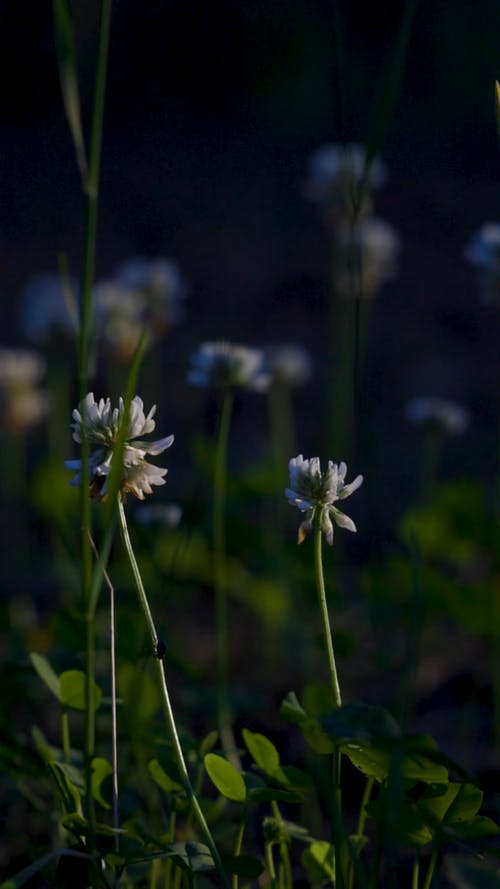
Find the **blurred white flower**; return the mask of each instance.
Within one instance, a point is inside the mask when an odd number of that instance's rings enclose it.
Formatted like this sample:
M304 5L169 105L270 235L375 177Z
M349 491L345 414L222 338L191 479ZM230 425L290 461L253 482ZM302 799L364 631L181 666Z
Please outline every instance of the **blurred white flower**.
M11 431L18 433L22 433L41 419L47 414L49 407L49 397L47 391L37 387L46 371L46 363L44 358L34 351L2 348L0 352L0 392L2 417L4 425Z
M211 387L223 389L238 387L260 392L268 390L271 380L271 376L264 368L264 354L262 350L222 341L203 343L191 357L192 367L188 374L188 381L194 385L204 387Z
M351 297L359 286L361 297L367 299L375 295L383 283L396 274L396 258L400 248L400 239L398 233L390 224L379 218L369 217L361 220L354 229L346 226L339 230L335 244L335 286L338 293L345 297Z
M348 466L343 462L336 464L329 460L326 472L322 473L319 458L304 459L301 454L289 461L290 487L285 490L285 495L290 504L296 506L302 512L306 512L306 518L299 527L298 542L302 543L307 533L312 529L316 514L328 544L333 545L333 523L355 533L356 527L353 521L333 505L337 501L346 498L361 486L364 477L359 475L349 484L344 484Z
M104 499L107 492L107 482L111 470L114 452L118 442L118 436L125 412L123 399L119 398L119 408L112 408L110 399L95 401L93 393L88 393L83 402L73 411L72 438L80 444L84 434L90 444L90 487L92 497L98 500ZM122 458L122 475L120 487L122 498L129 492L142 501L145 495L153 493L151 485L164 485L167 468L161 468L147 462L146 455L156 456L171 446L174 439L172 435L150 443L137 439L152 432L156 425L153 419L156 409L155 405L145 416L141 397L135 396L130 403L127 428ZM65 467L78 472L70 484L77 485L81 482L81 460L65 461Z
M269 368L271 372L273 380L291 387L299 386L305 383L310 378L311 372L311 358L308 352L300 346L293 344L287 344L285 345L275 346L269 347L266 351L266 364Z
M128 291L121 288L113 281L103 281L97 283L94 289L94 295L97 330L107 341L111 346L116 357L126 362L133 353L138 343L144 327L145 305L143 297L134 291Z
M171 529L179 527L182 516L182 509L178 504L172 503L145 505L136 512L135 517L140 523L145 525L158 524Z
M112 279L98 282L94 289L95 306L98 330L112 346L114 354L121 360L128 360L134 351L144 328L148 329L149 333L158 336L164 334L168 327L181 321L184 316L184 303L187 292L187 286L175 263L167 259L154 259L136 258L127 261L120 266Z
M69 337L76 337L78 329L78 310L77 306L78 284L71 278L65 285L60 276L53 274L47 274L32 278L25 287L22 302L22 325L28 337L36 341L46 342L54 331L61 332Z
M473 265L479 269L479 283L482 301L486 303L500 302L500 223L488 222L483 225L474 235L464 251L465 258Z
M418 425L430 425L440 427L446 434L457 435L464 433L470 422L470 412L460 404L456 402L437 397L418 397L409 401L405 409L405 417L412 423Z
M312 201L321 205L337 214L350 218L356 192L365 171L366 153L365 147L355 142L346 145L334 144L323 145L309 157L307 169L307 178L303 186L303 194ZM379 187L385 183L387 176L387 169L379 158L375 158L369 169L366 185L369 191ZM366 197L365 212L369 207L369 193Z

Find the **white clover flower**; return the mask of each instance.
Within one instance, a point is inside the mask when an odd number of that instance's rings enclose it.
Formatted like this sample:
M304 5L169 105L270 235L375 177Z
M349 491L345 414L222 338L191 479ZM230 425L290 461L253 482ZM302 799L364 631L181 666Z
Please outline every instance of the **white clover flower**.
M22 303L22 325L28 337L36 341L46 342L54 331L62 332L65 336L74 338L78 330L78 310L77 305L78 285L73 279L69 279L66 285L58 274L46 274L33 277L25 286Z
M187 293L187 286L177 264L173 260L165 258L148 259L137 257L123 263L118 269L115 280L118 287L133 291L142 296L148 308L148 312L153 322L169 325L179 323L184 317L184 303Z
M46 360L36 352L30 350L2 348L0 352L0 401L2 421L7 428L14 432L22 433L41 419L47 414L49 407L49 396L46 390L37 388L46 369Z
M405 409L405 417L415 425L436 425L449 435L460 435L465 431L470 422L470 412L460 404L456 402L437 397L418 397L409 401Z
M311 374L311 358L308 352L300 346L293 344L277 346L269 347L266 351L266 363L270 370L272 375L273 381L279 382L291 387L303 385L309 378Z
M136 347L143 329L148 328L149 332L158 336L163 334L168 327L181 321L184 316L184 302L188 288L175 263L171 260L135 258L127 261L119 266L113 279L98 282L94 289L97 328L112 347L119 360L129 360Z
M90 487L92 497L100 501L106 497L108 477L111 471L112 461L125 411L123 399L119 398L119 408L112 408L110 399L95 401L93 393L88 393L78 410L73 410L72 438L80 444L85 434L90 446ZM122 458L122 476L120 488L122 499L129 492L143 501L145 494L153 493L151 485L165 485L165 476L169 470L148 463L146 455L156 456L171 446L174 439L172 435L150 443L137 439L152 432L156 425L153 417L156 411L156 405L145 416L142 399L136 395L130 403L128 424ZM65 467L78 472L70 484L77 485L81 482L81 460L65 461Z
M473 265L479 269L479 282L482 301L487 304L500 302L500 223L488 222L483 225L474 235L464 251L465 258Z
M345 499L361 486L364 477L360 474L349 484L344 484L348 466L343 462L336 464L329 460L326 472L322 473L319 458L304 459L301 454L289 461L290 487L285 489L285 495L290 504L296 506L302 512L306 512L306 518L299 527L298 542L302 543L306 535L312 528L315 517L321 524L321 528L328 543L333 545L333 522L342 528L355 532L356 526L352 520L333 505L336 501Z
M135 291L124 290L113 281L103 281L97 283L94 289L94 299L97 325L97 329L113 348L114 353L119 360L128 361L138 344L144 326L145 316L145 302L143 297Z
M192 385L224 389L236 387L262 392L267 390L271 381L271 376L264 368L264 354L262 350L222 341L203 343L191 357L192 367L188 374L188 380Z
M352 207L353 197L365 171L366 153L365 146L355 143L345 145L333 144L323 145L311 155L308 162L307 177L303 187L303 194L311 200L343 215L351 215L345 211ZM387 175L386 167L379 158L375 158L368 173L367 186L370 190L380 187L386 181Z
M338 292L345 297L353 296L353 281L357 282L359 275L357 270L358 264L360 271L360 297L368 299L375 295L383 283L396 274L396 258L401 245L398 233L390 224L379 218L369 217L361 220L354 230L346 226L341 228L336 239L335 264L335 285Z

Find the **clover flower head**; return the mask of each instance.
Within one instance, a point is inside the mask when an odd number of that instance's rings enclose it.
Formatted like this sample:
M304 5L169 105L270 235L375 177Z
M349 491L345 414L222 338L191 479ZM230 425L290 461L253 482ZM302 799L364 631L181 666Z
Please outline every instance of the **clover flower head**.
M39 388L39 384L46 368L46 361L36 352L31 350L2 348L0 352L0 402L2 421L6 428L15 433L22 433L40 420L47 414L49 407L49 396L46 390Z
M188 381L194 385L204 387L213 387L218 389L241 388L262 392L267 390L271 381L271 375L264 367L264 354L262 350L234 344L224 341L204 342L191 357L192 367L188 374Z
M78 330L78 311L77 306L78 284L71 278L65 283L57 274L46 274L34 277L25 285L22 302L22 314L21 319L24 330L29 338L38 342L46 342L55 330L70 338L74 338Z
M73 410L72 438L80 444L84 435L90 445L90 457L89 461L91 494L94 499L103 500L107 493L107 484L125 412L125 405L121 397L118 407L113 408L110 399L95 401L93 393L88 393L77 409ZM153 442L145 442L139 438L153 431L156 425L153 419L156 409L154 405L146 416L141 398L135 395L129 406L128 419L122 458L122 475L120 488L122 499L129 493L144 501L145 495L153 493L152 485L163 485L168 470L151 464L146 459L146 455L157 456L172 445L174 438L173 434ZM77 472L71 483L77 486L81 481L81 460L65 460L66 467Z
M405 414L407 420L416 425L425 425L440 429L448 435L459 435L464 433L470 422L470 413L464 406L456 402L438 397L432 396L430 397L418 397L410 400L406 405Z
M333 523L352 532L357 531L354 522L334 505L336 501L345 499L360 487L363 481L363 476L359 475L349 484L344 483L348 466L343 462L336 464L329 460L327 470L322 472L319 457L305 459L301 454L289 461L290 485L285 491L288 502L307 514L300 527L297 542L302 543L306 535L312 529L314 520L319 521L327 542L333 545Z
M396 258L401 245L398 233L390 224L379 218L368 217L361 220L354 230L346 226L340 228L336 241L335 266L335 285L338 292L345 297L353 296L352 282L358 278L358 265L360 273L360 294L362 298L368 299L375 295L382 285L396 274Z
M465 258L479 270L479 285L482 302L486 304L500 303L500 223L489 222L484 224L474 235L464 251Z
M94 296L98 329L111 346L118 360L128 361L135 350L143 329L147 327L152 335L161 336L168 327L181 321L184 316L183 304L188 289L175 262L167 259L157 259L133 258L119 266L114 277L97 283L94 289Z
M309 158L307 176L303 189L305 196L314 202L343 215L352 201L353 194L365 171L366 155L365 147L355 142L346 145L334 144L326 144L317 149ZM375 158L371 165L368 173L367 186L370 191L384 184L387 177L387 170L379 158Z
M294 387L302 385L308 380L311 374L311 358L309 354L305 349L298 345L292 344L269 347L266 352L266 362L271 372L273 381L290 387Z

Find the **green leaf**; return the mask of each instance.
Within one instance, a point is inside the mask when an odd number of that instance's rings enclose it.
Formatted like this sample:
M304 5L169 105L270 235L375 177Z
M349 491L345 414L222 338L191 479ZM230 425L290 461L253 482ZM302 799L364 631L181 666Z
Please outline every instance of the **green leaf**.
M155 782L164 792L169 794L174 793L183 793L184 789L182 785L172 779L165 771L157 759L153 759L148 762L148 770L150 775Z
M66 0L53 0L54 29L59 68L59 73L64 106L68 124L73 141L78 165L83 182L85 182L87 174L87 165L81 117L80 100L77 75L76 54L72 21L69 6Z
M326 841L319 841L315 840L302 854L301 859L303 865L307 871L314 885L316 885L319 881L323 882L326 880L333 883L335 879L335 870L334 847Z
M445 859L444 869L447 877L451 885L457 889L499 889L500 885L500 869L488 862L475 859L471 857L450 856Z
M200 843L189 842L183 843L173 843L166 846L166 854L174 859L175 862L186 871L192 874L210 871L214 869L214 863L208 847Z
M335 746L322 729L317 718L310 717L301 705L295 693L291 691L284 700L280 709L280 714L288 721L299 726L304 737L307 742L316 753L323 754L329 754L334 751Z
M86 675L83 671L75 670L69 670L62 673L59 678L60 692L60 702L63 707L81 711L85 710ZM102 696L101 690L94 681L92 684L92 693L91 697L94 710L97 710L101 702Z
M100 757L94 757L91 766L92 770L91 781L91 791L94 798L103 808L107 809L111 808L110 804L103 798L101 788L102 783L105 778L113 774L113 768L111 764L107 759Z
M221 794L228 799L238 802L245 802L247 795L246 787L242 776L233 765L217 754L209 753L204 756L205 767L210 778Z
M224 855L222 858L222 864L227 873L238 876L244 879L257 880L264 870L264 866L258 858L247 855Z
M79 812L81 807L81 800L79 791L68 775L63 765L55 762L49 762L48 767L55 781L64 813L70 815Z
M213 749L217 742L219 737L219 734L215 729L207 734L200 744L198 753L201 759L202 758Z
M329 738L338 743L345 741L357 741L366 745L376 739L397 739L401 737L401 731L396 721L384 708L356 702L342 706L327 716L321 717L319 721Z
M47 660L42 655L32 652L30 655L30 659L33 666L41 679L58 700L60 700L60 687L59 678Z
M270 787L261 787L248 790L248 799L254 802L270 802L274 801L279 802L285 802L296 803L301 802L303 798L302 794L293 791Z
M279 754L273 743L263 735L258 733L254 733L244 728L242 733L245 744L256 764L267 774L272 775L278 769L280 762Z
M160 695L157 685L145 670L128 662L123 662L117 673L117 685L119 694L125 704L134 714L135 720L142 722L154 715L161 705Z

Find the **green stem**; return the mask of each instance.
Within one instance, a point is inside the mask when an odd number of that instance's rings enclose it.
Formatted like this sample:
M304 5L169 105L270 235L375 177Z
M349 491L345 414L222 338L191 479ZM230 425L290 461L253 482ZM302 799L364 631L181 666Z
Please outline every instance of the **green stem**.
M316 517L314 531L314 547L316 582L318 595L326 649L328 661L331 687L335 708L340 707L342 703L339 682L337 672L330 624L326 596L322 559L322 519L323 515L321 511Z
M419 884L420 861L419 856L417 851L415 854L412 872L412 889L418 889Z
M79 339L78 344L78 384L80 403L85 397L88 385L90 332L92 319L92 290L95 262L101 144L112 0L102 1L90 141L89 172L83 188L87 195L86 208L86 224L84 258L82 278ZM89 487L90 479L89 461L90 445L87 436L83 434L81 448L81 476L80 499L81 533L81 582L82 598L86 608L86 672L85 695L85 760L86 812L89 824L89 849L92 854L95 848L95 811L91 788L92 764L95 748L95 714L93 702L93 687L95 676L95 609L88 609L91 593L92 571L92 557L90 539L92 525ZM84 427L86 418L82 416Z
M68 763L70 762L71 754L70 735L69 730L69 721L68 712L64 710L61 715L61 721L62 743L64 755L65 762Z
M364 829L367 817L366 806L369 802L374 784L374 777L369 777L366 784L360 807L357 829L356 834L361 837L364 833Z
M246 826L247 810L247 805L244 805L242 816L237 835L234 852L234 856L239 856L241 853L243 838ZM235 874L232 878L232 889L238 889L239 883L239 877Z
M336 665L326 597L322 559L322 524L323 514L322 510L315 517L314 538L315 568L317 588L329 669L331 689L335 708L341 707L342 702ZM332 777L333 807L333 822L336 868L336 883L337 889L343 889L344 883L343 863L344 857L344 848L342 818L342 806L340 781L341 765L341 756L340 751L337 746L333 754Z
M268 842L265 846L265 858L266 864L270 879L270 889L276 889L276 873L272 849L272 843Z
M432 882L438 858L439 853L438 849L434 849L430 860L428 869L423 887L423 889L430 889Z
M229 887L228 879L222 865L219 853L192 786L183 754L177 730L167 685L164 664L157 654L158 650L158 637L139 569L131 543L123 505L119 496L118 501L118 513L122 537L134 578L139 600L147 626L155 660L167 729L173 748L174 756L180 778L201 831L204 836L211 853L215 867L218 872L223 886Z
M213 519L214 577L217 669L217 710L219 730L223 749L229 760L235 764L235 744L231 726L231 715L229 703L228 676L228 645L229 639L228 622L227 577L225 510L227 477L227 458L229 431L233 401L233 392L227 389L223 399L219 426L216 452L214 482Z

